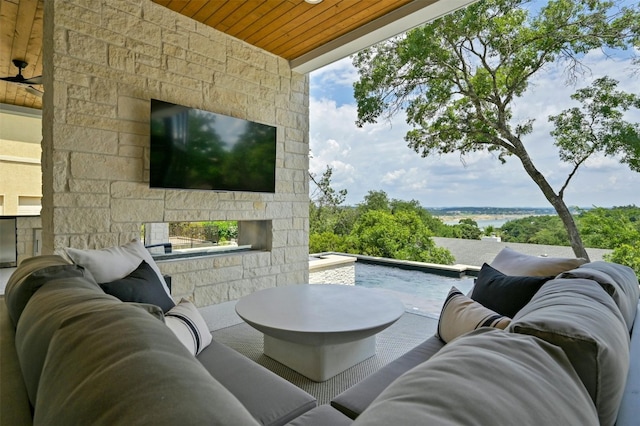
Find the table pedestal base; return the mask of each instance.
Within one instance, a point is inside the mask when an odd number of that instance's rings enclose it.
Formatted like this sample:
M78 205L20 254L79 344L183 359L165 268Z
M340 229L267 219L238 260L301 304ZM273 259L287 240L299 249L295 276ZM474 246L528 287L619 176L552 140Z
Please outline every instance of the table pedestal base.
M325 381L375 354L375 346L376 342L375 335L351 342L316 346L290 342L264 335L264 354L310 379L317 382Z

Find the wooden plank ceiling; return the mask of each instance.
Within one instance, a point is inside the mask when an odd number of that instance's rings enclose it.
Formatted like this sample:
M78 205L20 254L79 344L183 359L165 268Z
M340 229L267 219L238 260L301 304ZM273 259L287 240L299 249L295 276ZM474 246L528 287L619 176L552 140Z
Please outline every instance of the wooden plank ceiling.
M0 77L17 76L18 70L11 61L15 58L29 63L22 73L25 78L29 78L42 75L42 44L43 22L43 0L0 0ZM42 98L29 92L26 86L0 81L0 103L29 107L38 109L42 109ZM33 87L42 91L42 84Z
M293 60L396 10L415 0L325 0L315 5L299 0L151 0L156 3L288 60ZM42 75L42 50L43 0L0 0L0 77L15 76L19 72L11 60L18 59L26 61L28 65L21 74L26 78ZM26 86L0 81L0 103L42 109L42 98L31 94ZM435 1L419 0L426 5ZM40 90L44 89L40 86L33 86Z
M155 2L175 11L285 59L292 60L393 11L411 2L413 0L324 0L318 4L310 4L302 0L219 0L215 1L203 0L152 0Z

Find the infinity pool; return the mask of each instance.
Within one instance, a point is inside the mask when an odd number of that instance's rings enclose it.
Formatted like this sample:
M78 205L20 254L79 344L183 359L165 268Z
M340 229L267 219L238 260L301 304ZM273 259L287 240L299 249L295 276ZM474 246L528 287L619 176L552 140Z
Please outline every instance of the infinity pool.
M355 269L355 275L356 285L371 288L377 288L389 293L400 299L404 304L407 311L432 317L439 317L442 305L450 289L453 285L465 294L473 287L473 277L453 278L419 271L407 270L394 267L376 265L356 262Z

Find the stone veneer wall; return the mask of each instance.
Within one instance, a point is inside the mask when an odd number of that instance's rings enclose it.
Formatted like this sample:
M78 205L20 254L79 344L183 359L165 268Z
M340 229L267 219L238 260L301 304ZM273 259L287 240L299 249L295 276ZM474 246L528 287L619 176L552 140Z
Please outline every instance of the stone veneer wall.
M17 265L19 265L23 260L34 256L37 246L36 248L35 231L41 229L41 220L40 216L34 216L32 217L18 217L16 220L16 225L17 233L16 237L17 259ZM43 247L39 247L41 251Z
M98 248L121 244L140 236L141 224L147 222L218 220L262 221L269 223L271 247L264 250L232 255L160 262L161 271L173 277L174 297L187 297L200 306L233 299L261 288L307 282L308 275L308 77L291 71L287 62L146 0L47 0L45 4L43 48L44 60L43 139L43 254L62 251L63 247ZM232 193L149 189L149 104L153 98L277 126L277 155L276 194Z
M323 255L317 254L309 257L309 284L336 284L355 285L355 266L356 258L352 256L346 256L330 254Z

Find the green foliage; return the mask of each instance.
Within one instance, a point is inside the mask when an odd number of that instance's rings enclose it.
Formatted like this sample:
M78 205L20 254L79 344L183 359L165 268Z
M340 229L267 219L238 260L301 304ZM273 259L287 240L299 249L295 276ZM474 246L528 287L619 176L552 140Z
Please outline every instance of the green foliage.
M503 241L508 242L515 242L533 244L542 244L568 246L569 242L567 234L559 217L557 216L529 216L523 218L512 220L505 223L500 230L500 235Z
M339 206L321 208L318 203L310 202L310 226L309 249L311 253L332 251L418 261L449 264L455 261L448 250L436 247L431 237L433 230L446 227L439 219L435 218L415 200L410 201L390 200L384 191L369 191L362 202L356 208ZM330 185L329 179L326 184Z
M337 235L328 231L320 233L314 233L309 236L309 253L336 252L341 252L345 253L350 252L346 236Z
M608 248L612 249L625 245L639 246L640 242L640 208L633 206L627 206L625 207L615 207L611 209L597 208L581 213L579 217L579 222L585 243L590 247L599 248Z
M219 242L229 241L233 240L237 240L238 236L238 226L237 221L216 221L212 222L208 222L207 224L216 228L217 228L218 238L219 236Z
M631 267L639 278L640 280L640 246L636 245L634 246L627 244L622 244L614 249L612 253L604 256L605 260L625 265Z
M445 264L452 264L455 260L448 250L436 247L429 232L416 213L407 211L400 211L394 214L381 210L370 210L362 215L355 224L352 234L354 245L353 249L361 254L389 258Z

